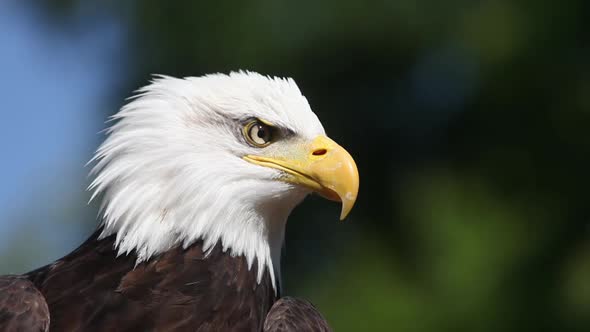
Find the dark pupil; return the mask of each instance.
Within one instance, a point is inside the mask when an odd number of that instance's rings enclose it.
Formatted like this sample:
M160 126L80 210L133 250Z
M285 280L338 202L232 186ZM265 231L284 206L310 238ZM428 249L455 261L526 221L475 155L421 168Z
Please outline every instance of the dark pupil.
M264 139L266 138L266 134L265 129L262 125L258 125L258 129L257 136L262 139Z

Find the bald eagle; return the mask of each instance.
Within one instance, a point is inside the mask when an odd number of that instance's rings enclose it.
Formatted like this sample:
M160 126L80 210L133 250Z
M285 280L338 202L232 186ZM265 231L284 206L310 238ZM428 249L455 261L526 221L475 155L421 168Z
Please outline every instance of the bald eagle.
M349 153L325 135L324 128L293 80L263 76L249 71L181 78L157 76L113 116L106 140L100 145L91 161L93 181L89 186L93 200L100 200L100 223L96 231L77 249L59 260L23 275L0 277L0 331L328 331L329 327L319 312L308 301L281 296L280 262L286 223L289 213L312 191L342 204L340 219L346 218L356 200L359 183L357 167Z

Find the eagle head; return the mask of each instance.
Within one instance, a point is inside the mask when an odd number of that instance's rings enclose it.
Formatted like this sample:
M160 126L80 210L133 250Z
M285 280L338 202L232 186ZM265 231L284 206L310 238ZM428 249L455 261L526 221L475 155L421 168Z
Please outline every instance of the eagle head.
M246 257L250 268L256 261L259 281L265 268L269 268L274 286L279 263L286 221L293 208L312 192L342 203L341 220L349 213L356 199L359 184L358 173L354 160L344 149L326 136L322 125L293 80L269 77L250 72L235 72L228 75L218 74L180 79L159 75L148 85L140 89L135 97L112 117L106 140L101 144L92 160L94 179L89 188L93 193L91 198L101 197L102 238L116 233L118 255L136 252L138 264L175 246L187 246L201 240L206 251L219 244L233 255Z

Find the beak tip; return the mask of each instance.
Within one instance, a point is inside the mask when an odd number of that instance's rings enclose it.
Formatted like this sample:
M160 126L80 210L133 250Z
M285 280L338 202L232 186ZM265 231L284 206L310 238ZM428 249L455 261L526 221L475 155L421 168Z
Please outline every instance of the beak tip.
M354 205L356 199L351 197L346 197L346 198L342 200L342 207L340 217L340 221L342 221L348 216Z

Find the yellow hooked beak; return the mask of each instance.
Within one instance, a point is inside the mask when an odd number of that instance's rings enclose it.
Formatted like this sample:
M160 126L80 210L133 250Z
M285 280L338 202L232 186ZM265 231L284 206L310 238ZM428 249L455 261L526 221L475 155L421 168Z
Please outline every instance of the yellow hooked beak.
M308 144L297 145L297 147L283 156L263 157L265 156L248 155L243 157L246 161L263 166L278 169L284 172L286 182L302 185L316 192L329 199L342 202L342 208L340 217L341 221L348 215L356 200L359 186L359 174L354 160L346 150L326 136L318 136Z

